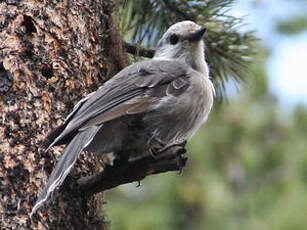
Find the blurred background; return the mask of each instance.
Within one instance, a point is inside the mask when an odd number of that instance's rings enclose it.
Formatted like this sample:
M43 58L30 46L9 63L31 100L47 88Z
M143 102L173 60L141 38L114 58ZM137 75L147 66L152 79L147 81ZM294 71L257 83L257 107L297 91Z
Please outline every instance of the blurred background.
M224 229L273 230L307 229L307 0L241 0L231 2L223 12L228 15L242 19L242 24L234 29L240 33L255 30L254 35L260 39L252 46L248 45L248 49L254 49L249 58L250 62L244 64L247 71L240 75L241 81L236 81L232 73L228 71L229 79L226 78L222 96L227 99L217 103L207 122L188 143L188 162L182 174L170 173L147 177L138 188L136 184L123 185L106 193L106 204L103 211L107 216L113 230L177 230ZM134 35L141 32L128 32L123 29L123 33L127 41L137 41L139 37ZM145 37L142 44L153 46L155 41ZM121 23L130 23L125 14ZM179 5L183 2L179 0L174 2ZM148 1L153 3L158 1Z

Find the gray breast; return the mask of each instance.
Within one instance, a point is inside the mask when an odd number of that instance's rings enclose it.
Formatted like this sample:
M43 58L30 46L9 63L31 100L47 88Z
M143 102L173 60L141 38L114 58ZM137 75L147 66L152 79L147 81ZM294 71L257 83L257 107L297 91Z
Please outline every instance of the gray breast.
M152 132L156 136L165 142L168 143L176 142L186 138L190 135L194 134L201 125L206 119L211 109L213 102L213 98L212 85L209 79L206 78L194 70L189 79L189 86L185 91L185 92L179 95L171 95L168 97L157 106L157 109L145 115L144 120L146 124L145 127L148 127L148 132Z

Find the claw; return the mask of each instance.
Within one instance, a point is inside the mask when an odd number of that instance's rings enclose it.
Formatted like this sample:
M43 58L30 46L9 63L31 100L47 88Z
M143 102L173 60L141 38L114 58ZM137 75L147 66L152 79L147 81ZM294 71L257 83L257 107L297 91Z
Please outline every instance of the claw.
M176 146L182 147L181 151L185 151L183 153L187 152L186 151L184 148L187 142L186 140L183 141L178 143L167 145L164 147L158 150L160 151L156 152L159 154L168 150L171 148L175 147ZM179 149L178 151L180 151Z
M179 155L177 158L177 162L179 169L179 175L182 175L183 169L185 165L188 158L186 157L181 156L183 155Z
M187 152L185 148L180 148L182 149L178 149L176 153L176 154L181 155L186 153Z
M150 155L155 159L157 159L158 158L157 151L155 148L149 148Z
M172 148L177 146L182 147L175 153L178 154L178 155L186 153L185 146L187 142L186 140L173 144L169 144L169 145L166 144L158 138L157 137L153 137L148 140L149 151L150 153L153 158L156 159L160 156L158 155L162 155L162 153L167 151ZM159 146L160 147L152 147L152 142L156 142Z
M154 159L157 159L158 157L159 152L160 154L160 149L163 149L166 145L163 141L158 138L154 136L152 137L148 140L149 151L151 155Z
M187 140L183 140L183 141L178 143L177 146L185 147L186 143L187 145Z

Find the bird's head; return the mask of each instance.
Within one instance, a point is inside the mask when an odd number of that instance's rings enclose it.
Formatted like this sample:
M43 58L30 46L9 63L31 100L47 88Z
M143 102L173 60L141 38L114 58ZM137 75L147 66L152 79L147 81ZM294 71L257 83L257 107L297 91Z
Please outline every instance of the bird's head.
M177 23L173 25L167 30L159 41L157 45L156 50L154 57L156 59L167 59L184 61L194 69L203 73L208 74L208 70L207 66L205 62L204 53L204 45L203 36L206 30L206 28L200 26L192 21L183 21Z

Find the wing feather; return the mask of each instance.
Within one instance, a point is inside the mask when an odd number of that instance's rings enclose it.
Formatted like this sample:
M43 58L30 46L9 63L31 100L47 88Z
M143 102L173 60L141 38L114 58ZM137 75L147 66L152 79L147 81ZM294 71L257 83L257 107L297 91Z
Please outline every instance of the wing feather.
M94 125L98 125L110 120L115 119L124 115L131 114L142 113L154 108L163 98L169 94L176 96L183 92L189 84L189 67L185 64L180 62L163 60L150 60L136 63L124 69L107 82L95 92L83 99L75 106L74 110L68 117L65 122L66 124L65 128L61 134L55 138L48 148L58 144L64 138L79 130L83 130Z

